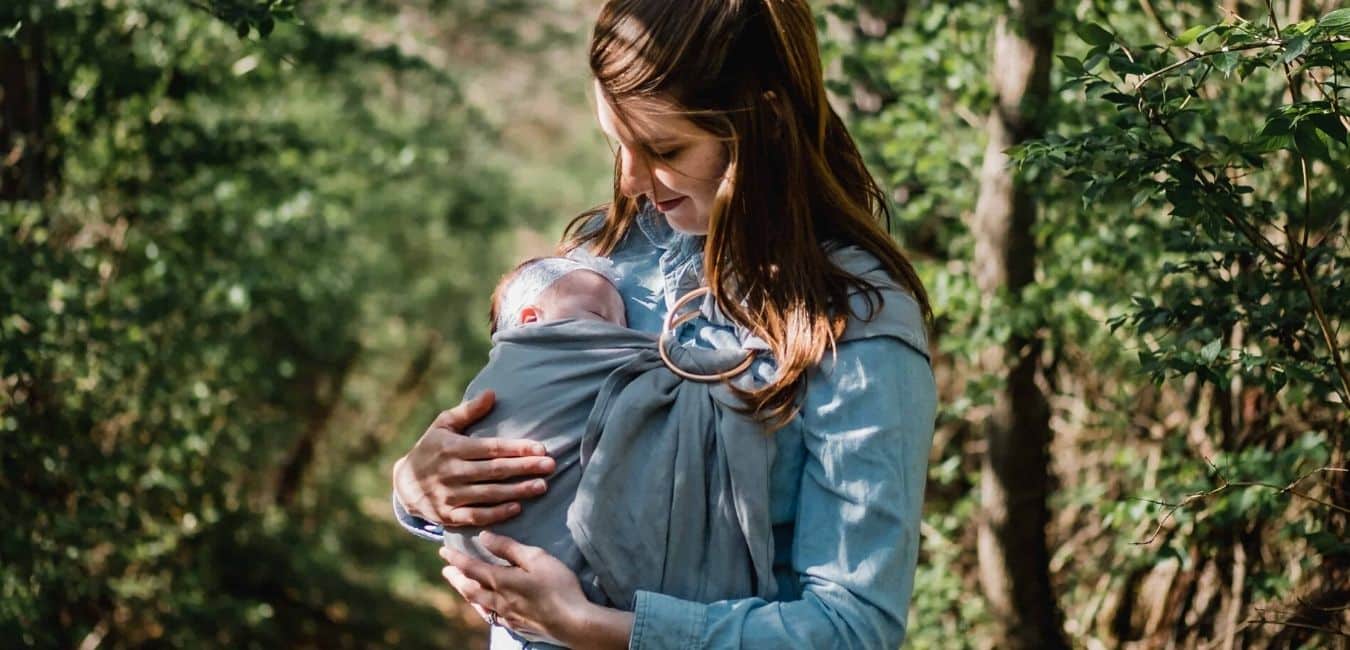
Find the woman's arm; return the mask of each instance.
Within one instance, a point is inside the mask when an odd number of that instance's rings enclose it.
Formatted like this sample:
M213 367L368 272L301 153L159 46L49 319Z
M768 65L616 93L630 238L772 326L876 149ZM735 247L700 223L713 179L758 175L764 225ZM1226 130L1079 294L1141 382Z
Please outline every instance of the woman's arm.
M903 640L918 551L921 507L936 407L936 390L927 357L897 339L877 338L841 344L833 362L828 354L819 371L810 377L802 411L807 457L802 477L791 562L803 591L799 600L774 602L751 598L702 604L639 591L629 647L646 650L669 648L896 648Z

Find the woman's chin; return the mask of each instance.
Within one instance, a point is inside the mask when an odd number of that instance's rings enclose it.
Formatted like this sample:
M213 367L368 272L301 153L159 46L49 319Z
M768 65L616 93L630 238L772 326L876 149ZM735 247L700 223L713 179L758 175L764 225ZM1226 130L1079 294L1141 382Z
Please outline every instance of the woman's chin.
M668 213L662 213L672 229L685 235L703 236L707 234L709 220L706 216L700 217L686 213L688 206L682 205Z

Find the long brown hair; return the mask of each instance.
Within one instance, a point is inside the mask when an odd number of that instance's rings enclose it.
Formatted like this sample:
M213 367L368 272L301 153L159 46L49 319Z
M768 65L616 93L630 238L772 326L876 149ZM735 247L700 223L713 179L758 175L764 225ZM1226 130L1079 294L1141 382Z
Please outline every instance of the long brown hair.
M886 200L841 120L827 102L813 16L805 0L609 0L596 22L590 49L590 65L604 97L621 120L625 101L646 98L673 102L692 123L728 142L729 163L713 203L704 252L705 278L724 313L751 328L771 346L779 373L770 385L743 396L752 410L773 427L791 420L806 371L818 364L845 328L851 291L866 292L871 314L883 306L877 290L832 263L822 243L830 241L856 245L870 253L916 298L926 319L932 317L926 293L912 266L888 234L890 215ZM615 192L600 229L583 228L594 213L580 215L568 228L565 248L589 244L600 254L610 254L626 234L642 205L621 191L616 159ZM649 161L658 159L654 151L643 151Z

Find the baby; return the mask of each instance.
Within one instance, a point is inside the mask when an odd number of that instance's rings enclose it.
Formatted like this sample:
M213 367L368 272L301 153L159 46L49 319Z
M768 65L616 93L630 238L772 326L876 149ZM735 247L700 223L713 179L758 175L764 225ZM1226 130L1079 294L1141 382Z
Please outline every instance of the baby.
M490 312L491 333L526 325L568 319L605 321L624 327L626 322L623 300L612 281L594 268L572 259L559 257L541 257L527 260L502 277L493 293Z

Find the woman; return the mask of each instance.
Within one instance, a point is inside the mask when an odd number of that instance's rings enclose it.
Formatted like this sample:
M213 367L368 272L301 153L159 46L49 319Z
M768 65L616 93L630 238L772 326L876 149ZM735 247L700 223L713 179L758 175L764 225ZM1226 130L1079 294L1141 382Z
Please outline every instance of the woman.
M631 327L655 332L670 303L702 282L711 287L720 311L737 324L739 340L755 339L773 361L766 387L744 396L772 430L777 448L771 479L777 601L750 598L705 604L640 591L633 613L587 603L574 576L553 557L500 536L484 536L484 545L516 566L494 567L445 549L445 578L490 621L588 648L777 648L802 647L895 648L902 642L917 555L919 518L936 402L923 327L929 311L921 282L882 226L886 203L840 120L827 104L811 12L804 0L610 0L597 21L591 47L598 120L608 136L617 143L615 197L602 218L580 218L569 231L569 244L612 259L617 269ZM522 499L541 493L553 463L529 442L468 439L457 434L491 408L491 394L444 412L394 470L395 504L403 521L433 536L439 525L487 525L513 516ZM886 302L832 260L841 245L867 255L913 295ZM882 313L908 324L903 335L835 344L849 320L865 321ZM500 627L494 626L493 647L525 647Z

